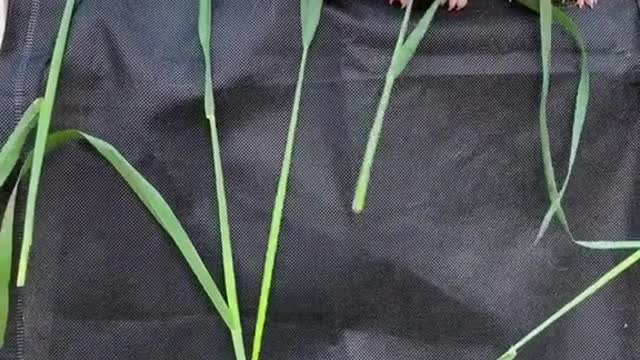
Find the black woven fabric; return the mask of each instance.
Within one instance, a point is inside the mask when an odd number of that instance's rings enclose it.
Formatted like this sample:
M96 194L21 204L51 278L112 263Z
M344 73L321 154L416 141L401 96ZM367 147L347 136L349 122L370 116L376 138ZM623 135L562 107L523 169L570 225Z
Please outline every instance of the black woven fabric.
M462 13L439 13L432 30L394 91L373 173L368 207L361 217L351 214L350 205L357 172L402 16L382 0L327 1L310 58L264 348L264 360L494 359L629 253L597 252L574 246L556 224L538 246L531 245L547 206L538 137L539 67L538 17L505 1L474 0ZM62 148L46 158L27 288L15 300L9 345L0 352L1 360L188 360L233 359L228 333L170 240L113 170L84 144ZM54 129L78 128L110 142L159 189L179 217L219 283L223 284L208 130L202 111L203 67L197 36L197 1L127 0L83 0L77 4L56 104ZM215 88L246 344L251 343L267 235L294 90L300 51L298 2L290 0L214 0L213 48ZM589 46L592 75L592 101L577 167L565 203L576 237L586 240L640 237L640 98L640 19L636 1L602 0L595 12L571 10ZM640 270L636 266L526 347L518 359L569 360L640 360ZM3 142L30 101L42 93L53 43L64 4L63 0L12 0L6 46L0 53L0 135ZM579 56L570 37L555 29L550 117L557 168L566 167Z

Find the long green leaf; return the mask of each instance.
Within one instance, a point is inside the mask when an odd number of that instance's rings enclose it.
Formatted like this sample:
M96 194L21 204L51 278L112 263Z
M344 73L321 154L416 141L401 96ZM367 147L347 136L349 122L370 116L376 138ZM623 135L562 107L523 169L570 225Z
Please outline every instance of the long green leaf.
M203 55L205 70L205 87L204 91L205 103L205 114L209 122L213 161L217 202L224 275L226 295L233 325L231 329L232 341L236 360L242 360L246 359L239 304L237 294L235 270L228 211L220 145L215 114L215 104L213 90L212 67L211 51L212 15L213 10L211 0L200 0L199 33Z
M413 2L410 2L405 11L405 15L403 20L392 58L390 67L385 78L385 83L368 140L367 145L360 169L355 191L352 208L355 213L361 213L365 208L368 188L375 155L377 150L383 126L385 115L388 108L393 87L398 76L402 73L409 63L427 32L438 8L439 2L435 1L423 16L415 29L407 36L408 28L412 10Z
M12 258L12 240L16 195L17 197L18 184L12 190L5 209L0 230L0 348L4 347L4 342L8 325L9 317L10 291L10 285Z
M303 48L309 48L315 36L322 12L323 0L301 0L301 15L302 37Z
M233 324L230 313L223 297L185 230L169 206L158 191L136 170L128 162L113 146L104 141L77 130L67 130L51 133L48 137L45 152L50 152L67 143L74 140L83 140L89 143L122 177L162 227L170 236L223 320L230 329ZM20 177L25 175L34 157L30 154L27 158L20 173ZM13 219L14 207L8 207L3 220L3 224ZM2 233L10 240L13 236L11 229L3 226ZM21 256L20 265L26 268L26 258Z
M23 146L29 134L33 129L36 123L36 118L39 111L42 99L36 99L27 109L21 118L16 127L5 143L0 151L0 186L3 185L15 167L16 164L20 157Z
M422 17L416 27L408 36L406 40L399 49L397 63L396 61L394 72L395 77L399 76L404 71L411 60L414 56L420 44L423 40L430 27L432 22L439 7L439 1L434 1Z
M539 115L540 136L543 161L543 166L548 193L551 201L560 204L560 195L558 191L553 163L548 126L548 122L547 109L550 84L550 66L552 39L553 8L551 0L540 0L539 5L541 37L541 42L542 78L542 84ZM558 205L557 214L558 218L569 234L571 233L565 214L560 205Z
M53 109L61 70L75 2L75 0L67 0L65 6L62 17L52 56L49 74L46 86L44 98L40 107L31 173L28 190L24 227L23 244L21 251L21 257L28 259L29 252L33 239L36 205L39 184L43 163L46 142L53 113ZM19 266L18 275L18 285L23 286L26 280L26 272L27 260Z
M272 283L284 207L294 151L295 139L300 110L300 106L308 54L319 22L323 2L319 0L301 0L301 23L303 35L303 48L294 98L286 142L272 215L269 235L265 257L264 267L252 348L252 360L259 360L261 351Z
M15 201L17 196L18 184L23 174L19 174L17 182L13 189L7 202L2 221L0 231L0 348L3 347L9 316L10 290L10 284L13 246L13 233L15 206ZM0 151L0 186L4 185L5 181L13 171L21 154L26 139L35 125L36 119L40 109L41 103L41 99L36 99L27 109L22 116L16 127L5 143Z
M536 242L540 240L547 231L554 214L562 210L560 203L568 187L569 181L573 171L582 134L586 118L589 100L590 86L590 76L588 66L588 54L585 43L576 24L568 15L554 6L553 11L553 20L562 26L574 39L581 53L581 59L580 78L577 92L572 133L570 155L567 172L566 176L558 196L552 203L545 216L541 224L536 238ZM630 241L623 240L617 241L599 241L595 242L585 241L576 241L570 232L567 233L571 236L572 241L581 246L593 249L602 250L629 249L635 249L640 248L640 241ZM519 0L517 1L533 11L540 12L539 3L534 0Z
M599 290L617 278L622 273L640 260L640 251L633 253L633 254L610 270L603 276L555 313L519 341L504 355L497 360L513 359L519 350L530 341L537 336L562 317L596 293Z
M585 44L575 23L561 10L557 8L553 8L553 20L561 25L574 39L581 53L581 61L580 78L577 92L572 133L571 147L568 167L566 176L561 189L557 197L551 199L552 203L545 216L537 234L536 241L539 241L545 234L555 213L561 214L562 209L560 203L567 189L571 175L572 175L584 125L585 124L589 100L590 86L590 77L588 67L588 56ZM536 3L526 5L532 9L536 10ZM523 0L524 3L531 0Z
M599 250L621 250L636 249L640 249L640 241L636 240L626 241L576 241L575 243L581 246L592 249Z

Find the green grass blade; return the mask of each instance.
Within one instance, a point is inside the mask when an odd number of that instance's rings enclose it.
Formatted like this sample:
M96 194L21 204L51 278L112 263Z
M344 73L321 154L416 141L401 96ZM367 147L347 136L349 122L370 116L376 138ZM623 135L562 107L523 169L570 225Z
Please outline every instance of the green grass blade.
M308 49L310 47L315 35L320 20L323 4L323 0L301 0L301 15L302 39L303 47Z
M252 347L252 360L259 360L261 352L271 289L281 228L284 207L294 152L296 131L300 113L300 106L309 50L314 38L321 17L323 0L302 0L300 9L301 17L302 38L303 48L290 120L285 147L272 215L266 253L258 307L257 316Z
M399 76L406 68L411 59L413 58L420 44L423 40L431 25L434 17L439 7L439 1L434 1L432 5L428 9L423 16L416 27L408 36L406 40L402 45L399 50L397 62L395 64L394 68L395 77Z
M21 256L27 260L33 237L36 206L40 177L42 169L46 142L53 113L54 104L68 36L75 2L74 0L67 0L65 6L60 24L59 31L56 39L52 56L49 74L46 86L44 98L41 104L36 134L31 174L28 190L23 237L23 244ZM19 286L23 286L26 280L26 271L27 261L19 267L18 274L18 282Z
M576 241L575 243L581 246L592 249L599 250L621 250L636 249L640 249L640 241L634 240L636 241Z
M561 207L560 203L568 187L569 181L573 171L582 133L586 119L589 100L590 88L590 78L588 66L588 56L585 44L580 34L576 24L561 10L553 8L553 19L561 25L574 39L581 53L581 62L580 77L576 99L569 163L567 173L558 197L552 201L551 207L548 210L539 229L536 239L537 242L543 237L547 230L554 215Z
M162 227L170 236L199 282L213 305L229 328L232 328L233 322L228 308L223 297L185 230L169 206L158 191L136 170L128 162L113 146L97 138L76 130L66 130L49 134L45 151L49 152L73 140L85 140L118 172ZM22 177L28 170L33 158L31 153L27 158L20 174ZM21 256L19 265L26 268L26 256Z
M21 171L10 195L4 212L0 230L0 348L3 348L9 318L10 286L13 244L13 232L16 196L23 170ZM27 137L35 125L36 119L40 109L41 103L41 99L36 99L27 109L21 118L13 132L9 137L7 141L0 151L0 186L2 186L15 167L19 159L23 147Z
M252 360L258 360L260 357L268 307L278 245L283 213L287 190L290 171L293 157L295 140L302 90L307 59L308 49L304 48L302 56L294 99L294 103L290 121L282 165L275 198L265 259L256 323L254 334L252 350Z
M593 295L599 290L610 283L626 270L639 261L640 261L640 251L633 253L633 254L610 270L603 276L572 300L551 316L523 338L510 349L508 353L514 355L531 340L540 334L558 320L576 307L581 304ZM510 359L514 358L504 357L506 354L498 360Z
M227 203L220 145L215 114L215 105L213 87L211 49L212 17L212 5L211 0L200 0L199 33L203 54L205 70L205 87L204 91L205 103L205 114L209 122L214 170L216 194L220 232L225 286L227 301L233 324L231 331L232 341L236 360L246 360L244 341L242 331L240 311L237 294L235 270Z
M352 205L352 210L356 213L361 213L366 205L366 201L371 172L383 125L386 112L389 105L392 90L395 82L396 76L394 69L398 60L398 56L404 43L407 34L413 6L413 2L410 2L406 9L392 57L390 66L385 78L385 82L372 127L369 136L365 152L359 173Z
M506 353L504 354L499 358L496 360L512 360L516 359L518 353L511 349Z
M0 151L0 186L3 185L13 170L20 157L23 146L29 134L35 126L41 103L41 99L36 99L27 109L22 116L16 127Z
M553 7L551 0L540 0L539 7L540 19L542 75L542 84L539 114L540 137L544 171L548 194L551 201L560 204L560 195L558 191L553 163L548 125L548 117L547 113L549 89L550 89L550 66L552 39ZM557 215L558 218L569 234L570 232L568 222L561 206L558 206Z
M412 2L410 2L405 11L405 14L387 75L372 127L369 136L365 152L359 173L352 205L352 210L356 213L361 213L366 205L366 201L369 183L375 156L381 136L385 115L389 105L391 95L396 78L402 73L414 55L420 43L426 34L431 24L439 5L436 0L423 16L414 30L407 36L408 28L412 10Z
M10 291L10 284L12 260L12 254L13 228L17 191L19 187L17 182L12 191L7 203L2 220L0 231L0 348L4 347L4 342L8 325L9 317Z

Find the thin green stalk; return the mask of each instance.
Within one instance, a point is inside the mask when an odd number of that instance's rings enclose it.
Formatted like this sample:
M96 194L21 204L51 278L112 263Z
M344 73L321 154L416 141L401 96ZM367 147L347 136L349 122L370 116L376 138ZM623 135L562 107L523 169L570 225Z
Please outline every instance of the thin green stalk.
M29 183L25 217L23 241L17 279L18 286L22 287L25 285L29 254L34 234L34 229L36 205L39 184L43 163L46 142L53 113L58 83L61 70L75 2L75 0L67 0L61 21L52 56L49 74L39 116L34 148L34 153L30 179Z
M211 0L200 0L199 35L204 58L205 74L205 87L204 91L205 103L205 113L210 125L210 134L214 167L216 195L217 201L225 285L227 300L233 323L231 330L232 341L236 360L242 360L246 359L239 305L237 294L234 262L228 211L220 146L215 115L215 106L213 88L211 50L211 39L212 5Z
M9 317L10 289L10 283L12 263L14 218L12 209L15 207L15 202L18 188L17 183L13 189L7 203L0 229L0 348L3 348ZM41 99L36 99L33 103L24 113L13 132L9 137L0 151L0 186L4 185L6 180L13 171L18 161L25 142L29 134L34 128L41 104Z
M275 264L284 207L294 151L295 137L300 110L300 106L308 54L316 33L322 13L323 0L300 0L301 39L303 48L287 137L273 211L267 247L262 281L252 348L252 360L259 360L261 352L272 281Z
M13 247L12 247L14 219L12 208L14 210L17 194L18 186L16 185L11 192L9 199L6 206L1 225L0 234L0 323L0 348L4 347L6 332L8 327L9 315L10 293L10 284L12 256Z
M393 54L390 67L385 78L385 82L383 90L378 106L367 144L356 187L355 194L352 205L352 210L356 213L361 213L364 209L366 201L368 187L375 154L378 146L386 112L389 104L392 90L398 75L393 69L398 61L399 54L407 34L413 5L412 0L406 8L405 13Z
M582 133L586 119L590 93L590 78L588 66L588 56L586 47L584 42L575 23L562 11L556 7L552 7L552 19L549 18L548 9L543 19L541 15L541 29L547 29L541 32L543 41L548 42L552 40L546 36L551 33L551 20L560 24L574 39L579 48L581 55L580 80L578 86L576 98L572 134L570 155L567 172L566 176L558 196L554 197L553 190L550 191L550 198L552 203L543 220L536 237L536 242L540 240L546 232L554 215L558 214L560 221L564 218L563 225L568 234L573 238L561 208L561 202L568 187L569 181L573 171ZM551 166L550 145L548 131L543 136L542 146L546 159L546 166ZM520 2L534 11L540 12L540 5L529 0L521 0ZM552 182L555 186L555 178L551 169L548 182ZM550 51L543 60L543 62L549 62Z
M560 196L557 186L551 151L547 111L549 90L550 86L550 64L552 41L552 14L553 8L551 0L540 0L540 11L541 42L542 78L542 84L539 114L541 148L542 152L544 174L550 199L554 202L560 203ZM558 218L569 234L570 232L568 222L562 209L559 205L556 210Z
M513 359L517 355L518 351L530 341L537 336L562 317L589 298L602 288L618 277L622 273L640 260L640 251L633 253L633 254L610 270L603 276L572 300L555 313L524 337L513 346L503 355L498 360Z
M352 206L354 213L361 213L366 205L366 200L369 182L374 159L381 135L384 119L390 100L391 93L396 80L406 68L426 34L430 27L439 5L439 1L434 1L430 8L424 14L415 29L407 36L408 29L412 8L412 2L407 6L404 17L391 61L391 64L387 73L383 90L370 133L367 145L359 174Z
M252 351L252 360L258 360L260 356L268 306L279 239L283 212L294 149L295 135L298 121L302 90L308 52L308 48L304 48L302 55L298 79L295 92L294 103L289 126L287 138L277 190L272 216L269 236L268 240L260 295Z

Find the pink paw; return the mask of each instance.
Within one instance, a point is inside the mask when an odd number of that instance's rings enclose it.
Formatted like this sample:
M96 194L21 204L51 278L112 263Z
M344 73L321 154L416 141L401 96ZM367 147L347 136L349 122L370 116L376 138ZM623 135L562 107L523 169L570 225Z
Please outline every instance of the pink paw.
M468 0L439 0L442 2L443 6L447 6L449 11L458 10L460 10L464 8L468 4ZM399 1L402 7L403 8L404 8L410 4L412 0L389 0L389 3L393 5L396 1ZM595 0L580 0L583 1L597 1Z
M584 6L585 5L590 6L588 7L593 8L598 2L598 0L576 0L576 3L579 8L583 8Z

